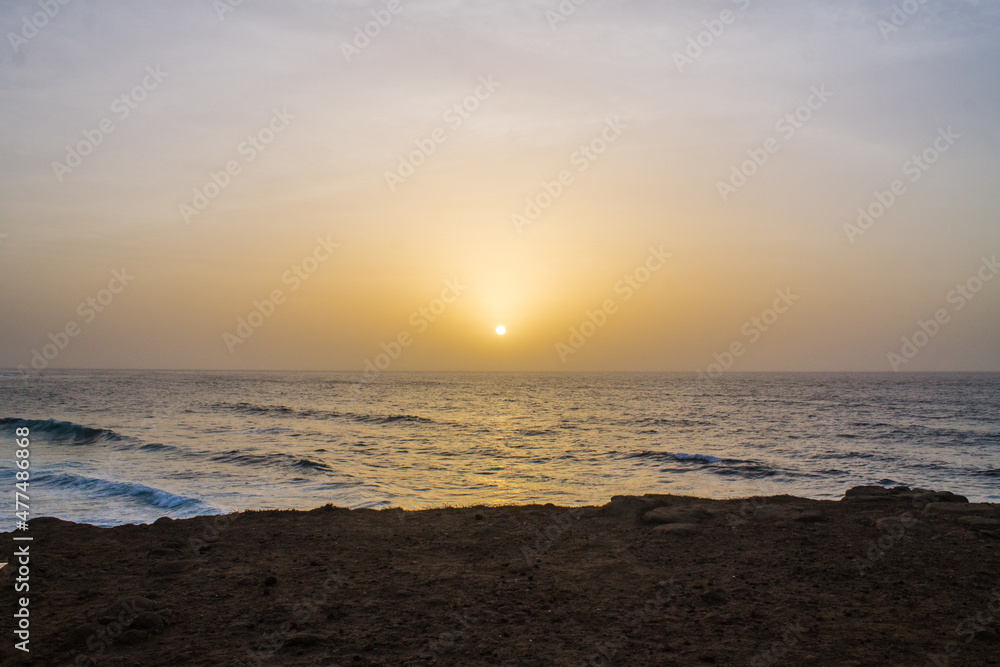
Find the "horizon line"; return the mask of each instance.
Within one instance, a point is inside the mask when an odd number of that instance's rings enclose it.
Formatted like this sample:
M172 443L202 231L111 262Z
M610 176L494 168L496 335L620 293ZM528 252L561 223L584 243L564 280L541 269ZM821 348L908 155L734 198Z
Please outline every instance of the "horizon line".
M18 368L0 368L0 373L22 375L40 375L53 372L172 372L205 373L343 373L363 375L365 371L354 369L222 369L200 368L61 368L31 369L25 372ZM379 371L378 375L392 375L425 373L448 374L585 374L663 374L698 375L700 371L696 370L388 370ZM877 374L891 375L1000 374L1000 370L905 370L901 371L885 370L755 370L751 371L725 371L713 380L726 375L781 374Z

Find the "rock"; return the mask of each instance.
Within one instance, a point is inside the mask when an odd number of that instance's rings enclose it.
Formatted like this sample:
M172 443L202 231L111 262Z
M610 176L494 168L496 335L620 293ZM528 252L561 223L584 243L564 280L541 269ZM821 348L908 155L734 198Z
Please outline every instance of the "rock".
M266 577L263 582L264 587L269 587L277 585L278 581L275 576L271 575Z
M653 509L664 506L676 501L678 497L665 494L646 494L642 496L613 496L610 502L598 509L602 514L624 518L636 518Z
M855 487L846 491L843 500L851 501L876 502L909 501L914 504L924 504L934 502L959 503L968 503L967 498L947 491L936 491L925 489L913 489L903 486L888 488L878 486L868 485Z
M915 505L924 504L935 502L968 503L968 498L946 491L936 491L925 489L916 488L905 492L899 493L898 498L909 501Z
M936 492L931 492L935 502L962 503L969 503L968 499L964 496L959 495L946 491L940 491Z
M609 503L601 507L603 514L625 519L630 519L635 518L651 510L656 506L654 502L648 499L634 496L614 496Z
M804 523L815 523L828 521L828 517L817 511L803 511L802 513L796 516L792 517L793 521Z
M157 519L153 522L153 525L160 525L172 523L174 520L168 516L164 516Z
M324 642L326 638L318 634L301 632L293 635L284 642L283 646L312 646Z
M844 499L852 498L860 496L865 498L877 496L887 496L891 495L890 489L880 486L858 486L847 490L844 495Z
M653 528L653 533L658 535L681 536L695 536L704 533L704 528L696 524L686 523L671 523L659 525Z
M988 503L936 502L928 504L924 509L922 513L926 514L944 516L968 516L972 515L989 517L999 515L998 506Z
M149 633L143 630L129 629L118 638L116 643L124 645L133 645L138 644L148 639Z
M902 496L889 494L888 490L879 487L856 487L850 491L840 500L850 502L866 502L870 503L874 502L893 503L903 501ZM882 489L882 492L873 491L869 493L849 493L857 489Z
M965 496L957 495L953 493L945 491L946 492L933 492L932 496L935 502L964 503L969 503L969 500Z
M659 507L648 512L643 515L643 520L648 523L661 524L694 524L702 521L710 516L708 512L701 508L697 507Z
M67 526L74 525L72 521L67 521L53 517L36 517L38 518L29 519L28 524L33 528L47 526Z
M185 560L173 560L159 563L150 569L150 575L155 576L167 576L179 574L184 572L191 568L193 562Z

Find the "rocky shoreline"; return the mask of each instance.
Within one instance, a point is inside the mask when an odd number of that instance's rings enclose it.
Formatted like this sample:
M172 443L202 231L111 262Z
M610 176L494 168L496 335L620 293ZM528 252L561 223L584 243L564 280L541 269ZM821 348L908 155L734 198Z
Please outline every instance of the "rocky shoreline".
M1 664L76 665L721 665L895 665L1000 665L1000 504L975 503L950 492L872 486L851 488L839 502L780 496L717 501L669 495L616 497L602 507L511 506L402 510L348 510L327 506L308 512L270 511L102 528L43 518L31 521L31 653L15 650L10 635L0 648ZM6 578L3 608L14 610L20 596Z

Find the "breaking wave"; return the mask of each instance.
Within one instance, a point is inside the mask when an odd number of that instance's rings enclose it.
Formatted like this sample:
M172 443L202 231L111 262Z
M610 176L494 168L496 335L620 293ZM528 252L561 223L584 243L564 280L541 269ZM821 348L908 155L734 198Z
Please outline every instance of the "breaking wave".
M35 437L42 433L49 441L65 442L75 445L83 445L103 441L122 441L125 437L109 429L93 428L66 421L59 421L54 419L42 420L15 418L1 418L0 423L0 431L14 431L18 428L26 427L30 429L31 435Z
M209 512L215 509L197 499L172 494L166 491L135 483L90 477L64 472L41 472L32 476L32 482L51 487L83 491L95 498L126 498L153 507L173 510L199 507Z

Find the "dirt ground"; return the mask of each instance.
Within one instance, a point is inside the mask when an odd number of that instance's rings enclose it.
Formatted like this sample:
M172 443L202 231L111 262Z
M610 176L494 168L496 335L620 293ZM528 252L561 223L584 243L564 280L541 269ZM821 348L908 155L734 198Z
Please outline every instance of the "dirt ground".
M3 636L0 663L50 665L710 665L963 666L1000 665L1000 506L975 504L947 493L859 486L839 501L812 501L787 496L721 501L671 496L618 497L599 509L546 506L448 508L413 512L321 508L308 512L270 511L102 528L42 518L30 523L30 654L17 650L10 624L19 597L9 567L3 588ZM4 535L2 560L16 561L10 533Z

